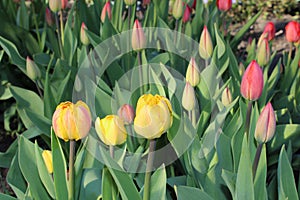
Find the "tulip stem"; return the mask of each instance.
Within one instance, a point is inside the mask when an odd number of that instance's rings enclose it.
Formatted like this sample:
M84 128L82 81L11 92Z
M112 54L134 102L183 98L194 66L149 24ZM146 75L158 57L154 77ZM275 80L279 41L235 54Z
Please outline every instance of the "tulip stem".
M63 17L63 13L61 9L60 14L60 25L61 37L62 45L64 45L64 30Z
M251 117L252 109L252 101L249 101L248 104L246 118L245 131L247 138L248 142L250 140L249 131Z
M156 145L156 143L155 139L152 139L151 141L150 139L149 150L147 162L146 171L145 177L144 188L143 200L149 200L150 198L150 191L151 173L152 169L154 160L154 153Z
M55 14L55 19L57 28L58 40L60 51L62 59L64 59L64 56L62 44L61 36L59 28L59 26L58 13Z
M254 181L255 177L259 161L263 145L263 143L259 143L258 147L257 147L255 156L252 169L253 173L253 179Z
M143 84L144 86L143 79L143 70L142 65L141 52L139 51L137 51L138 65L139 69L140 85L140 90L141 96L144 92L143 91Z
M288 67L290 65L292 54L293 49L293 45L290 41L289 46L289 51L287 65Z
M38 80L36 80L35 83L36 87L40 97L43 99L43 95L41 90L40 89L38 84Z
M74 164L75 148L76 142L74 140L70 140L69 158L69 200L73 200L74 198Z
M208 59L205 59L205 68L207 68L209 64L208 61Z
M109 149L111 158L114 159L114 146L113 145L109 145Z
M177 43L178 27L178 22L179 24L178 19L176 19L175 26L175 36L174 40L175 42L175 47Z
M128 9L128 30L130 30L131 26L131 7L129 4ZM130 40L129 39L129 41L130 41Z

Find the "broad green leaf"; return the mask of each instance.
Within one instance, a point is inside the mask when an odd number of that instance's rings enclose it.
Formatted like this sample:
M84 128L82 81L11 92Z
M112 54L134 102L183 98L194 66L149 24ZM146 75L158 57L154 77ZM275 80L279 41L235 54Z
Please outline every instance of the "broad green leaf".
M110 200L117 199L118 193L117 194L117 189L114 181L108 169L106 168L105 167L102 171L102 199L105 200Z
M158 200L156 199L164 200L166 195L166 190L167 180L165 167L163 164L163 166L155 171L151 176L150 193L150 200Z
M217 54L219 59L223 56L226 50L224 41L223 40L221 37L217 27L217 25L215 22L214 27L216 38L217 46L218 46L217 50L218 50Z
M266 147L264 143L262 150L259 161L255 177L254 182L254 188L255 196L255 200L264 200L268 199L266 184L267 172L267 162Z
M235 194L235 189L236 185L235 187L236 179L236 174L226 170L222 170L222 174L221 175L223 179L231 193L232 196L236 195Z
M15 198L6 194L0 193L0 200L17 200L17 198Z
M197 188L184 186L179 186L174 190L176 191L177 199L180 200L200 200L198 199L205 200L213 200L213 198L208 195L208 194L201 190Z
M85 169L84 169L81 181L81 184L79 185L81 188L79 193L80 195L78 199L96 199L101 195L102 191L102 178L101 169L99 168L87 168Z

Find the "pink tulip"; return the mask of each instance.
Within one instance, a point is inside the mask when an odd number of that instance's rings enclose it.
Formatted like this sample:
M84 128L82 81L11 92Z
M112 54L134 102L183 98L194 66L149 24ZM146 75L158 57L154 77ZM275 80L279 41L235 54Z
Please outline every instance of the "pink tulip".
M286 25L285 30L286 38L288 42L298 42L300 39L300 25L299 23L295 21L292 21L290 22Z
M111 20L112 15L111 10L111 5L109 0L104 6L101 13L101 20L103 24L104 22L107 14L109 20Z
M89 39L86 33L87 28L84 22L82 22L80 33L80 39L82 43L82 44L87 45L90 43Z
M120 107L118 111L118 115L124 122L124 124L131 124L133 121L135 116L135 112L133 108L128 104L124 104L124 105Z
M268 22L265 26L263 33L264 33L268 34L266 35L269 42L270 41L275 37L275 30L276 32L275 26L273 22Z
M184 24L185 23L188 22L190 19L192 9L187 5L186 4L186 8L185 8L182 20Z
M51 12L49 8L47 7L46 6L45 13L45 19L48 25L51 26L54 24L54 20Z
M61 0L61 9L65 9L67 7L68 1L69 0Z
M227 10L231 9L232 5L232 0L217 0L216 4L217 4L218 9L221 11L229 11Z

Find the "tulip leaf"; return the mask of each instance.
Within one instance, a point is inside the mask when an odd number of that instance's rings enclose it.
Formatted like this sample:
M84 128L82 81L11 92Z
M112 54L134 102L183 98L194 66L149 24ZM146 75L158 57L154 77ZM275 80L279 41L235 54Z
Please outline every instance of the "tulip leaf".
M277 173L278 181L278 193L279 199L299 199L298 197L297 188L296 190L295 178L293 174L293 170L292 168L285 149L285 145L283 145L280 152L278 164L278 169Z
M6 194L2 193L0 193L0 199L5 200L17 200L17 198L15 198Z
M156 199L165 200L166 198L166 185L167 179L165 167L166 166L162 165L161 168L157 169L151 176L150 191L150 200L158 200Z
M208 195L208 194L201 190L197 188L185 186L177 186L179 187L175 187L175 190L177 195L177 199L180 200L188 200L186 199L193 200L200 200L198 199L205 200L213 200L213 198Z
M108 200L117 199L117 189L114 181L108 169L106 168L105 167L102 171L102 199L104 200Z
M219 30L218 32L219 28L218 30L217 25L218 24L214 23L214 27L216 38L216 40L218 48L217 47L218 53L217 51L218 59L219 59L224 55L225 51L226 47L225 49L225 44L223 40L220 35Z
M235 192L236 175L236 174L226 170L222 169L222 173L221 176L225 182L227 186L230 191L231 195L234 196Z
M235 199L254 200L254 188L253 183L252 166L249 149L247 142L247 138L246 134L244 134L240 159L237 173L236 186L235 195Z
M48 195L47 191L44 187L42 182L38 174L39 173L32 173L34 172L38 172L37 164L34 149L34 144L32 144L29 140L22 136L20 136L19 139L19 147L18 151L19 161L19 165L23 175L27 182L30 186L30 192L33 198L36 199L51 199Z
M51 145L53 165L53 174L54 182L56 197L59 200L63 200L68 199L68 191L66 175L67 170L66 166L66 162L60 143L57 137L52 129L51 130Z
M102 186L101 179L102 181L101 169L97 168L85 168L83 172L80 184L81 188L80 191L78 191L80 195L78 199L98 199L102 192L101 190ZM80 187L75 187L78 188Z

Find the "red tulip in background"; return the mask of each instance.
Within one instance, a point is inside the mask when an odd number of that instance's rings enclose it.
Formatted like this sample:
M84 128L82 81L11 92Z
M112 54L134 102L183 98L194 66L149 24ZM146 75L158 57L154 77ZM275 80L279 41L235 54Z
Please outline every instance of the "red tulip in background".
M300 25L299 23L295 21L292 21L290 22L286 25L285 30L286 38L288 42L298 42L300 39Z
M65 9L67 7L68 1L69 0L61 0L61 9Z
M183 16L183 20L182 18L183 23L185 23L189 21L190 19L192 9L187 5L186 6Z
M231 9L232 5L232 0L217 0L216 4L219 10L222 11L229 11L227 10Z
M248 66L245 72L244 73L242 78L240 91L242 95L245 99L252 100L250 101L257 100L261 96L263 89L264 83L262 70L255 60L253 60Z
M111 19L112 16L111 7L110 1L108 1L104 6L101 13L101 20L103 24L104 22L107 14L109 20L110 19Z
M263 33L267 34L266 35L266 39L267 37L268 41L272 40L275 36L275 30L276 32L275 26L273 22L268 22L265 26Z

